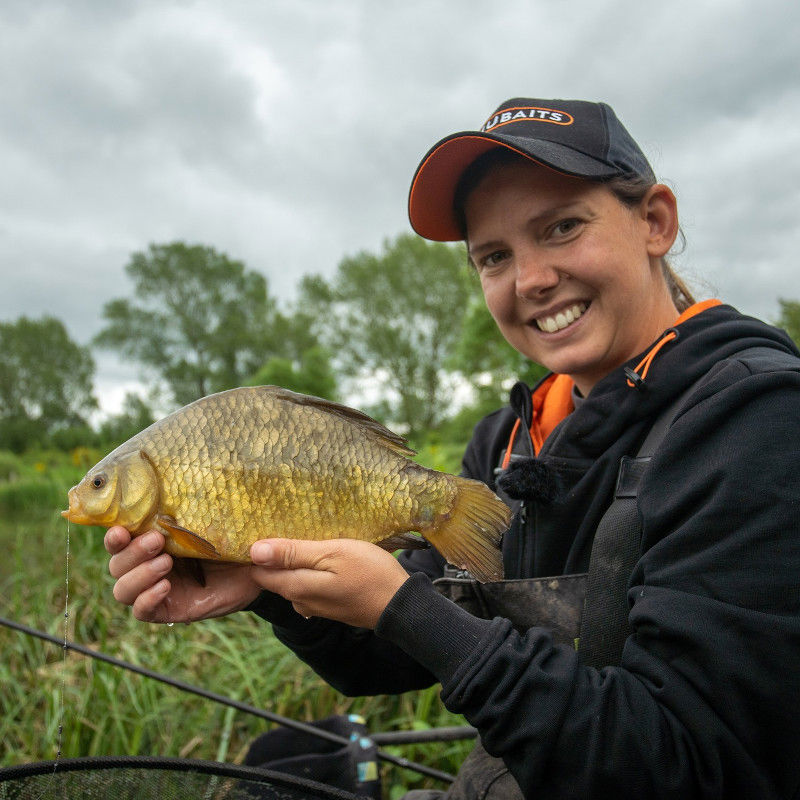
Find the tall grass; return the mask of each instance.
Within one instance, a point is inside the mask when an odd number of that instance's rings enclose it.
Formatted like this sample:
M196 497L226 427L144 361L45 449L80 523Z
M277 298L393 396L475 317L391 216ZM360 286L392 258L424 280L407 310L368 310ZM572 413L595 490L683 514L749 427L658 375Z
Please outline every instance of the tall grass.
M58 729L63 720L61 747L63 757L98 755L158 755L241 762L252 740L270 727L270 723L69 651L0 626L0 764L7 765L55 758L59 742ZM204 688L291 718L307 721L338 713L359 713L373 732L463 724L463 719L447 713L438 699L438 687L394 697L346 698L330 688L275 639L268 624L245 612L217 620L170 627L142 624L113 599L101 529L70 526L68 639ZM42 453L23 459L0 453L0 614L63 639L64 624L67 524L57 512L66 506L66 488L79 479L94 454L78 454L74 462L65 455ZM472 745L465 742L405 746L394 753L453 772ZM390 799L408 788L436 785L412 772L391 766L384 768L384 782Z

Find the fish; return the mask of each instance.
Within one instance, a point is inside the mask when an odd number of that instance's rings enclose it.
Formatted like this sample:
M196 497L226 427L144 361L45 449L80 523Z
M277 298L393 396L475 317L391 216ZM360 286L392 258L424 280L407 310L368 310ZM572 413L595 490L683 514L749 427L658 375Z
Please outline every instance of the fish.
M388 550L431 544L449 563L467 571L479 582L503 580L501 539L510 522L511 510L482 482L423 467L416 462L406 440L359 410L321 398L297 393L278 386L239 387L205 396L156 421L105 456L68 493L69 508L61 514L79 525L124 526L135 536L155 528L166 537L165 551L180 558L249 563L252 542L266 537L312 540L350 538L372 542Z

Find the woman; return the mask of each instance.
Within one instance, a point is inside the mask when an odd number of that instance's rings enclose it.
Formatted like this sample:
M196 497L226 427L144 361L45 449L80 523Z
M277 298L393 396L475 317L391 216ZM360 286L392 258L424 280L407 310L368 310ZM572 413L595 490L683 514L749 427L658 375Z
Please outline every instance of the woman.
M157 622L200 619L248 607L272 622L277 636L342 692L357 694L403 691L441 681L444 704L477 726L489 759L479 747L452 796L538 797L800 798L800 541L795 473L800 445L800 355L786 335L713 300L696 305L664 261L679 231L675 197L655 177L643 154L608 106L584 101L515 99L500 105L480 131L457 133L436 144L419 166L410 192L410 219L417 233L436 240L465 240L491 312L503 334L521 353L552 370L532 393L517 385L514 404L480 422L464 457L464 473L510 495L517 513L502 546L507 580L586 574L596 532L614 497L622 465L638 464L637 506L641 537L631 571L625 576L626 628L619 657L593 666L546 624L475 617L437 592L432 583L446 566L433 551L416 551L397 560L372 545L351 541L321 542L261 541L250 550L255 566L209 568L205 590L175 574L158 532L131 540L124 528L109 529L106 540L117 600L132 605L137 618ZM671 425L649 461L636 458L655 421L668 415Z

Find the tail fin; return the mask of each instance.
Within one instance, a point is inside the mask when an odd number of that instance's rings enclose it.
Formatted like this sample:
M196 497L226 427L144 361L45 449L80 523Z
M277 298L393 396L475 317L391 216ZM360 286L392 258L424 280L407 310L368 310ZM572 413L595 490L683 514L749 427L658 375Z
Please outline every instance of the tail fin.
M511 510L484 483L466 478L451 476L456 483L458 492L456 503L447 519L440 521L434 528L423 531L425 538L452 564L468 571L480 582L503 580L502 556L500 546L503 532L508 528L511 518Z

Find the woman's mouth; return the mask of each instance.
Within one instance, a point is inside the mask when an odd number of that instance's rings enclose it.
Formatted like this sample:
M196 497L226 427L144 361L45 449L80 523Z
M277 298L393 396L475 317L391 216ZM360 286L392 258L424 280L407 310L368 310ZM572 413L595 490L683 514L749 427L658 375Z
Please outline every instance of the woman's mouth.
M566 308L554 315L535 319L537 327L542 331L549 333L554 333L567 327L584 314L588 307L588 304L584 302L579 302Z

